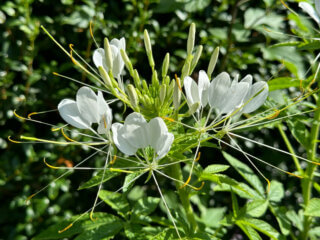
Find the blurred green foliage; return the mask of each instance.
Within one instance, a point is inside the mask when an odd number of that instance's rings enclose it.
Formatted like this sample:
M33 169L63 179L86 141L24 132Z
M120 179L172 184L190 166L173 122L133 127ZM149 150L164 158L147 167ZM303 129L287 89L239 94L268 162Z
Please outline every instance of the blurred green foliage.
M41 160L45 157L59 165L77 164L89 154L89 150L83 147L64 147L47 144L13 144L7 140L7 136L14 138L23 134L51 139L63 139L59 134L51 131L49 127L34 123L27 123L14 117L13 110L24 116L31 112L55 109L60 100L74 95L80 85L55 76L51 72L56 72L73 77L85 83L90 83L85 74L75 69L71 61L40 29L41 24L65 47L72 43L77 51L90 63L95 46L89 31L89 23L93 20L95 40L100 44L106 35L109 39L125 36L127 43L127 53L144 78L150 75L143 44L143 30L148 29L152 41L155 60L159 67L167 51L171 53L170 72L180 71L186 54L186 42L189 25L194 21L197 26L197 43L204 45L204 52L195 72L206 68L214 48L220 45L221 53L216 72L226 71L243 76L250 73L258 80L271 80L269 84L273 100L269 104L290 101L288 96L294 97L299 94L300 81L314 58L313 51L320 48L317 41L303 41L278 33L289 33L291 28L297 29L295 33L306 39L317 35L310 19L290 13L279 1L271 0L258 1L230 0L125 0L121 1L75 0L45 1L17 0L0 2L0 39L1 43L0 64L0 126L0 147L2 151L0 165L0 239L30 239L38 234L53 224L52 236L60 237L55 230L63 228L65 218L81 214L92 206L96 191L91 189L77 191L78 187L93 176L93 172L78 172L60 179L34 198L29 205L25 205L26 198L48 184L65 171L48 169ZM258 240L256 229L273 238L290 236L291 231L303 229L301 210L297 212L302 201L302 195L297 180L262 164L256 163L269 179L273 179L268 196L264 196L264 184L259 179L250 181L251 170L245 173L236 159L225 155L226 162L220 153L209 148L203 154L201 165L205 172L199 171L199 178L219 184L214 189L208 183L201 192L201 199L196 194L192 200L204 225L219 232L217 238L230 239L244 239L244 232L250 232ZM160 198L148 198L145 204L153 210L144 213L137 200L148 193L156 195L156 190L151 187L144 189L137 187L127 196L135 214L130 218L146 219L155 209L161 217L166 215L157 208ZM308 144L306 137L311 124L307 117L300 116L288 123L288 131L294 133L290 138L297 154L304 154ZM257 191L251 191L254 196L247 205L245 193L251 189L246 183L236 184L234 192L230 195L228 185L231 180L221 175L207 176L204 169L213 163L222 164L228 163L234 167L227 170L228 175L242 181L241 175ZM247 133L248 137L282 149L286 148L276 124L271 124L264 130ZM262 150L259 146L244 145L245 149L282 168L292 170L295 166L290 159L269 150ZM100 231L109 231L104 237L112 236L122 229L124 220L102 212L98 218L105 219ZM56 112L38 115L37 119L54 124L62 121ZM131 225L132 229L126 228L126 236L136 239L137 235L148 232L139 225ZM98 209L105 212L114 212L121 216L121 210L107 202L108 192L102 198L108 204ZM76 234L86 230L81 239L90 233L91 227L88 219L82 219ZM232 210L239 215L247 207L246 216L232 225ZM175 200L170 183L165 195L173 207ZM308 108L314 101L298 106L291 110L293 114ZM99 168L103 165L102 156L97 156L90 164ZM106 182L105 189L117 190L117 183ZM113 110L119 113L123 112L123 105L114 105ZM313 240L320 236L319 227L313 229ZM169 236L171 232L158 235L159 239ZM311 215L314 211L311 205L306 211ZM291 1L293 8L298 10L296 2ZM162 220L153 218L148 222L156 222ZM161 185L169 184L167 180L162 180ZM320 191L319 185L315 185L316 193ZM103 238L97 234L94 240ZM197 236L204 240L208 236ZM126 239L121 234L118 239ZM303 85L308 85L310 78ZM259 223L255 218L262 218ZM237 156L242 154L231 152ZM154 228L148 233L153 234Z

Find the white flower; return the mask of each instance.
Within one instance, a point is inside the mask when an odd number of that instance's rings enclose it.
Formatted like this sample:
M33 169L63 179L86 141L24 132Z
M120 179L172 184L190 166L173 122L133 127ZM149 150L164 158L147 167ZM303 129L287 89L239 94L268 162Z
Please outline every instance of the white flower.
M158 117L154 118L148 123L140 113L135 112L128 115L125 120L124 124L116 123L112 124L113 139L115 144L121 152L127 155L134 155L138 149L143 149L149 146L153 148L157 155L156 160L163 158L169 151L171 147L174 137L172 133L169 133L166 125L162 119Z
M299 3L299 7L304 11L319 24L320 24L320 2L319 0L315 0L315 8L310 4L307 2L301 2Z
M197 108L198 111L200 107L204 108L207 105L208 101L208 91L210 84L209 79L205 71L201 70L199 73L198 82L198 86L197 84L192 78L188 76L184 78L184 87L186 94L187 100L190 107L194 104L198 102L200 103L198 110Z
M245 105L244 106L241 110L242 113L249 113L254 111L257 109L264 103L268 96L269 90L268 85L266 82L260 81L262 82L257 82L254 84L252 84L252 77L251 75L247 75L246 77L241 80L241 82L247 82L249 85L249 90L243 101Z
M218 114L228 114L232 113L236 109L241 107L248 92L249 88L249 83L244 81L238 82L236 78L232 83L229 74L225 72L222 72L211 82L209 90L209 103L210 107L215 109Z
M122 74L124 67L124 62L122 58L120 53L120 49L121 49L125 50L126 46L125 38L121 38L120 40L116 39L112 39L110 43L111 50L112 54L112 63L113 61L112 74L118 79L120 79L120 75ZM106 63L105 51L103 48L99 48L94 51L93 55L93 59L94 63L97 68L101 66L108 72L109 70Z
M81 87L78 91L76 95L76 101L69 99L64 99L60 102L58 106L58 110L62 118L69 124L77 128L84 129L91 129L92 123L98 123L98 133L102 134L109 130L111 126L112 120L112 112L108 105L104 99L102 93L99 91L97 96L94 91L87 87Z

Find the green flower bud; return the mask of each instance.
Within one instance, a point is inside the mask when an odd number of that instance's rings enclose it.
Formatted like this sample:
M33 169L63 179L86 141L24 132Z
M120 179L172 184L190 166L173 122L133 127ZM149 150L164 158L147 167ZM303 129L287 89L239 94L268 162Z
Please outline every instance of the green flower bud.
M135 69L134 68L133 77L135 85L136 88L140 89L141 87L141 83L139 75L137 70Z
M112 52L109 42L107 38L105 38L104 41L104 47L106 63L108 70L112 72L113 64L113 59Z
M112 88L112 83L110 78L108 74L102 66L99 66L98 69L101 76L106 85L106 86L108 89Z
M159 99L160 97L160 104L162 105L164 103L166 96L166 85L162 84L160 88Z
M170 59L170 55L168 52L165 56L162 67L162 78L164 78L167 74L169 66Z
M209 78L210 79L216 65L219 54L219 47L216 47L213 53L212 53L210 61L208 67L207 74Z
M191 115L195 113L198 109L200 105L200 102L197 102L195 103L191 106L190 107L188 113Z
M193 23L190 25L188 38L187 43L187 54L190 55L191 55L194 47L195 41L195 37L196 27L194 23Z
M182 69L181 79L182 83L183 86L183 84L184 78L189 75L190 67L190 62L188 61L186 61Z
M200 58L202 53L203 47L201 44L199 47L198 47L193 59L192 60L191 65L191 69L190 73L192 73L196 66Z
M145 28L144 33L144 41L146 52L148 57L149 63L152 69L153 69L155 65L152 53L152 49L149 35L147 30Z
M159 83L157 71L153 71L152 78L152 82L153 86L157 88L159 85Z
M127 69L128 69L129 73L132 77L134 76L134 72L132 64L129 58L126 53L123 49L120 49L120 53L123 60Z
M144 80L142 80L142 84L143 90L146 92L144 93L149 93L149 89L146 81Z
M128 96L130 102L132 106L135 110L137 110L139 106L138 107L139 101L138 96L136 91L133 85L132 84L128 84L127 88Z

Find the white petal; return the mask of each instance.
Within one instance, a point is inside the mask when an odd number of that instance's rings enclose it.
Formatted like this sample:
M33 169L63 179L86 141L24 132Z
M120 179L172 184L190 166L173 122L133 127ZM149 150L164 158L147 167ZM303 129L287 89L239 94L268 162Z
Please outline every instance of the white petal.
M103 48L99 48L95 50L93 54L93 61L96 67L99 68L97 67L102 66L108 73L108 69L106 65L105 54L105 52Z
M207 105L208 101L208 89L210 85L209 79L205 71L201 70L200 69L199 75L198 82L199 98L201 99L201 103L203 108Z
M147 123L143 116L139 113L134 112L134 113L129 114L125 120L124 125L124 130L123 137L127 139L131 144L132 145L138 148L144 148L148 146L149 145L149 141L147 127Z
M81 87L78 91L76 96L76 100L79 111L83 119L84 119L91 123L98 123L100 122L100 118L99 114L98 109L97 97L93 90L87 87Z
M198 86L197 85L193 79L190 77L188 76L184 78L184 87L186 94L187 100L189 105L191 106L196 102L200 102Z
M319 24L320 24L320 19L317 13L313 7L313 6L306 2L300 2L299 5L300 9L301 7L303 11L304 11ZM315 0L317 1L319 0Z
M90 123L82 118L81 117L81 116L76 103L74 100L67 99L63 99L58 105L58 110L61 117L69 124L77 128L84 129L89 129L90 127Z
M118 149L122 152L127 155L133 155L136 153L137 149L137 148L131 145L126 139L122 137L123 133L123 129L124 127L122 124L118 123L114 123L112 126L113 140Z
M106 102L103 97L103 95L101 91L99 91L98 94L97 98L98 110L100 116L100 120L103 116L104 117L106 118L107 124L111 124L112 120L112 111L108 104Z
M158 142L162 140L160 138L167 133L169 132L165 123L162 118L156 117L158 118L153 118L148 124L148 131L149 139L149 143L153 149L157 152L159 151L161 147L160 146ZM161 145L163 143L161 142L160 142Z
M258 82L254 84L253 84L251 88L244 101L245 104L250 98L254 97L251 101L244 106L242 112L247 113L253 112L254 111L260 107L265 101L267 99L269 90L268 88L268 84L265 82ZM258 93L260 93L256 96L254 96Z
M315 7L317 14L318 18L320 15L320 1L319 0L315 0Z
M245 82L249 83L249 87L251 87L253 79L252 75L249 74L245 76L240 82Z
M221 108L221 113L225 113L228 114L232 112L238 108L243 104L243 100L246 96L249 89L249 84L246 82L241 82L232 86L231 86L228 92L225 104L223 108L222 110Z
M161 137L161 141L159 141L159 143L161 142L161 146L158 146L158 148L159 150L157 151L158 157L156 158L157 160L163 158L170 150L172 144L174 140L174 135L171 133L167 133Z
M211 82L209 90L209 103L211 107L215 108L219 112L224 106L227 99L227 94L231 84L231 82L229 74L225 72L222 72Z

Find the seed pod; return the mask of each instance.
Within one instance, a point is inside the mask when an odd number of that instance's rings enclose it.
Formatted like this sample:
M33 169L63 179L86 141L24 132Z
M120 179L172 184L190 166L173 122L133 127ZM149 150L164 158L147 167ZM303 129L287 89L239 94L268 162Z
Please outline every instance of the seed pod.
M123 60L127 69L128 69L129 73L132 77L134 76L134 72L132 64L129 58L126 53L123 49L120 49L120 53Z

